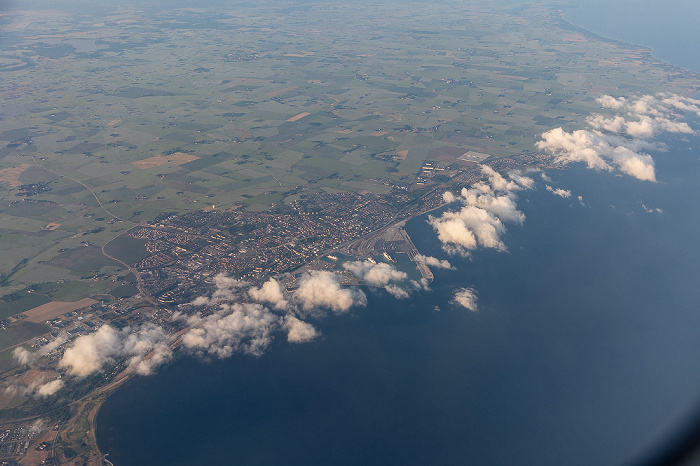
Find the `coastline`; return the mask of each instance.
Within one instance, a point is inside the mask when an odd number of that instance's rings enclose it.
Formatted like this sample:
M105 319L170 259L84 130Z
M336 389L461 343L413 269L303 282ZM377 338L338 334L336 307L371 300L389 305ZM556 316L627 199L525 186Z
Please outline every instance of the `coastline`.
M560 21L557 25L563 29L580 33L589 39L611 44L626 49L642 51L653 66L663 70L677 72L686 77L700 80L700 73L664 61L654 55L651 48L637 44L604 36L588 30L583 27L571 22L564 17L566 10L557 10ZM100 450L95 433L100 409L109 396L137 374L126 373L124 378L102 397L99 402L91 432L102 461L107 461L106 457L109 453L105 454ZM376 235L378 231L394 227L400 227L402 235L408 239L413 248L417 249L403 227L405 223L413 219L430 213L443 208L448 204L441 205L398 222L386 225L378 230L368 234L366 236ZM426 264L422 264L427 271L423 270L420 263L416 262L421 274L432 282L434 276ZM182 333L190 329L185 327L171 342L171 346L174 350L180 347L180 338ZM700 93L700 84L696 87L683 93L684 96L690 96ZM172 363L184 355L177 355L168 364ZM415 262L413 256L411 260Z
M571 22L564 17L566 10L560 10L561 28L571 30L584 34L588 38L613 44L619 47L643 51L651 62L662 69L674 71L695 79L700 79L700 73L664 62L660 59L654 56L651 49L647 47L610 38L599 35ZM113 391L117 390L132 378L135 374L124 374L119 376L117 381L111 383L105 387L98 388L82 400L78 400L77 403L96 402L91 431L92 436L100 458L100 463L106 460L106 455L99 450L96 434L96 426L101 406ZM444 207L444 204L428 212L424 212L398 223L390 225L389 227L404 224L409 220ZM171 344L174 349L180 347L180 336L184 330L175 335ZM57 432L57 438L63 432L68 430L67 426L71 422L66 422L63 428ZM700 86L690 91L689 89L687 95L694 95L700 92ZM410 239L404 229L403 233ZM432 279L432 272L428 271Z
M582 34L586 38L605 42L616 45L622 48L638 50L643 52L646 58L650 60L655 65L660 67L665 70L678 72L685 77L691 77L696 79L700 79L700 70L696 71L687 67L673 63L660 56L656 56L652 47L621 39L618 39L592 31L581 25L576 23L573 19L566 17L567 13L572 10L581 7L581 5L573 5L566 8L559 9L558 14L560 21L560 27ZM700 86L693 91L682 95L689 97L700 92Z

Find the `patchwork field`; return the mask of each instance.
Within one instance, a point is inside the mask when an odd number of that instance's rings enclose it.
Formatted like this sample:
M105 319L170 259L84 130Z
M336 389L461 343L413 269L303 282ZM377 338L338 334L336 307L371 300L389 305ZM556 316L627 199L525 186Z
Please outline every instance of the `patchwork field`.
M388 194L395 190L422 193L426 162L455 171L495 158L532 153L539 134L553 127L575 128L598 106L594 99L603 93L619 94L663 90L688 93L697 88L697 76L658 63L646 50L604 41L561 21L556 3L513 11L506 5L483 8L476 4L422 4L418 7L392 2L377 4L268 5L264 16L257 6L247 3L218 6L218 10L106 6L98 21L75 10L47 15L29 11L4 14L3 29L7 36L0 65L3 122L0 143L0 298L39 283L57 283L50 297L25 296L0 302L0 316L9 316L41 304L41 299L79 299L102 290L116 289L119 296L133 293L132 284L119 289L129 270L103 254L103 250L131 265L149 255L144 245L119 236L162 215L202 210L265 212L310 194L348 192Z
M167 164L182 165L199 159L199 157L181 152L176 152L169 156L159 155L138 161L132 162L132 164L142 169L152 168Z
M98 302L88 297L77 302L68 302L54 301L28 310L23 313L26 317L26 321L30 322L41 323L59 316L63 314L95 304Z
M15 188L23 184L19 179L20 175L33 165L22 163L16 166L0 170L0 182L4 183L9 186Z
M0 329L0 351L19 344L28 340L47 333L51 331L51 327L45 324L25 321L4 329ZM0 367L4 366L0 361Z

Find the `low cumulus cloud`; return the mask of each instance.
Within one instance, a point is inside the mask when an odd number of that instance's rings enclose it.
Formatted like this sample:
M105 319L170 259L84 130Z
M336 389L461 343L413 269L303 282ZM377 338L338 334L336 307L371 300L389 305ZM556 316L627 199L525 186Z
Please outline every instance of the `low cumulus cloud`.
M202 296L195 299L191 304L198 305L213 305L218 303L231 301L237 298L239 291L249 284L247 282L229 277L222 273L219 273L212 279L215 286L215 290L210 297Z
M367 296L355 287L342 287L337 274L327 271L309 271L300 276L296 291L290 293L277 279L271 278L258 287L220 274L212 278L214 288L210 295L199 297L192 301L193 310L201 308L196 314L175 313L173 318L185 322L189 327L180 338L183 348L201 356L221 358L230 357L235 351L259 356L268 348L277 333L284 333L289 343L307 342L319 338L319 330L301 318L315 310L324 309L340 314L346 312L353 306L366 306ZM81 336L70 343L65 335L33 351L20 347L13 351L14 359L23 364L29 364L66 346L57 366L70 377L81 378L100 372L122 361L132 373L147 375L173 357L169 344L171 338L163 328L153 324L147 324L137 329L126 328L119 330L109 325L104 325L90 334ZM383 287L396 298L405 298L409 293L395 283L407 280L407 275L388 264L377 264L365 260L347 264L346 269L372 285ZM9 387L8 390L20 390L27 395L41 397L53 395L65 386L66 380L59 378L50 381L40 380L27 387ZM429 261L446 267L450 264L430 257Z
M219 311L204 317L196 315L187 318L187 324L192 328L183 335L182 340L183 345L201 355L214 356L220 358L230 357L234 352L242 352L254 355L261 355L272 341L272 332L278 329L280 325L280 317L273 313L267 308L257 303L235 303L222 305Z
M455 201L459 200L464 206L458 211L446 211L439 217L430 216L428 222L434 229L446 252L466 256L473 250L479 247L493 248L499 251L505 251L506 247L501 238L506 231L505 222L522 224L525 218L524 214L516 208L516 192L525 189L529 189L535 184L532 179L519 173L512 173L506 178L485 164L481 170L486 179L462 190L459 196L451 193L447 198L453 197Z
M368 260L363 261L344 262L343 267L354 275L368 284L374 286L384 286L393 281L401 281L407 279L407 273L396 270L392 265L385 263L378 263Z
M150 375L154 368L170 359L172 353L167 345L168 337L162 328L148 323L133 333L129 327L119 330L108 325L104 325L91 334L80 336L65 350L63 356L59 362L59 367L66 370L67 374L79 377L84 377L102 370L105 365L114 363L117 358L125 358L129 370L142 375Z
M51 396L57 393L66 384L59 378L46 382L46 377L42 376L39 380L33 382L28 385L14 384L9 386L5 389L5 393L12 395L19 393L25 396L36 398L43 398Z
M546 190L557 196L564 198L570 198L571 196L571 191L560 188L556 188L556 189L549 185L546 185Z
M292 293L286 291L280 282L272 278L258 287L222 276L214 277L215 289L210 297L201 297L191 303L197 305L216 305L217 310L207 315L180 316L191 328L182 337L183 346L199 355L220 358L230 357L236 351L258 356L263 354L273 340L276 333L285 332L289 343L303 343L317 338L320 334L313 325L300 319L295 313L306 314L319 308L328 309L336 313L347 312L352 306L366 306L366 296L360 290L341 286L337 274L327 271L311 271L302 275L297 289ZM369 279L377 281L384 279L379 272L374 272ZM244 298L256 302L241 302Z
M476 291L472 288L459 288L455 293L452 302L467 309L474 312L478 310L478 299Z
M329 309L336 313L342 313L347 312L352 306L365 306L367 302L366 296L362 291L352 288L345 288L340 285L336 274L328 271L312 271L304 274L299 282L299 286L293 295L294 301L305 311L310 311L319 308L324 308Z
M429 282L425 277L423 277L419 280L410 280L410 282L414 287L416 289L422 289L426 291L430 291Z
M398 299L404 299L409 297L409 293L396 282L403 282L409 277L405 272L397 270L393 265L385 263L378 263L368 260L364 261L356 261L343 263L343 267L361 280L371 286L382 287L390 294Z
M134 331L129 327L119 330L105 324L93 333L79 337L67 345L58 363L59 368L65 370L68 375L80 378L102 371L105 366L114 364L119 360L124 360L129 371L143 375L149 375L157 367L171 359L172 353L167 344L169 337L161 327L149 323ZM56 351L68 341L64 335L30 353L25 348L17 348L12 352L15 359L22 364L31 364L41 357ZM50 382L32 385L28 389L30 393L40 396L52 395L64 386L64 380L57 379Z
M439 269L456 270L448 260L443 260L430 256L425 256L421 254L417 254L413 259L417 262L423 262L427 265Z
M216 308L213 312L188 316L180 314L177 318L185 320L190 329L181 337L184 348L202 356L225 358L236 352L240 352L258 356L265 352L277 333L286 333L287 341L291 343L309 342L321 335L313 325L300 319L299 315L306 315L318 309L327 309L337 313L347 312L352 306L366 306L366 295L355 288L341 286L337 274L327 271L313 271L302 274L295 292L288 292L278 280L271 278L259 287L218 275L214 280L215 289L210 297L201 297L193 301L192 305L204 305ZM369 278L378 282L384 279L376 270Z
M397 299L405 299L410 296L409 292L403 288L395 284L385 285L384 289L392 296Z
M210 297L197 298L192 304L216 304L216 310L206 315L178 316L179 319L185 320L190 328L182 337L183 347L201 356L225 358L237 352L258 356L265 352L278 332L286 333L287 341L291 343L309 342L321 335L313 325L300 319L294 314L320 308L327 308L339 313L344 312L354 305L363 305L367 302L364 294L358 290L341 287L336 275L326 271L305 273L300 279L298 289L293 293L287 292L278 280L271 278L259 287L250 286L246 283L218 276L214 280L215 289ZM257 302L243 302L247 299Z
M31 391L33 392L34 396L43 397L47 397L53 395L64 386L64 382L60 379L56 379L49 382L32 387Z
M584 162L591 169L611 171L616 170L644 181L656 181L654 159L644 151L663 150L664 145L651 141L654 137L663 132L690 134L695 132L687 122L682 121L683 112L692 112L700 117L700 100L694 99L673 94L660 93L655 95L645 95L635 99L617 98L606 94L596 100L602 107L619 113L611 116L599 114L590 115L587 119L588 128L568 132L559 127L543 133L541 140L536 143L536 147L553 155L558 163Z
M23 347L18 347L13 350L13 357L21 364L29 364L33 363L42 357L48 355L56 350L67 341L66 335L60 335L52 341L38 348L33 352L28 350Z
M282 286L276 279L271 278L259 288L253 287L249 287L248 292L249 296L254 300L258 302L271 304L275 309L282 310L286 309L290 303L286 300Z
M443 201L446 203L450 203L454 202L457 198L452 192L448 191L447 191L443 193Z
M29 434L33 436L35 436L48 429L49 426L47 421L49 421L50 420L45 421L42 419L37 419L37 420L33 422L31 426L29 428Z
M310 341L316 338L319 334L318 332L312 324L305 322L292 315L287 315L284 319L284 327L287 331L287 341L293 343L301 343Z

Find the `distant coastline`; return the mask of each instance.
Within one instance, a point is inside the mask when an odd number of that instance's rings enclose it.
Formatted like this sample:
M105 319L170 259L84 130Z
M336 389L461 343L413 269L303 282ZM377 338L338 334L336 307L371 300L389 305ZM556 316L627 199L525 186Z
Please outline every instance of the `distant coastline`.
M646 84L648 89L663 89L664 85L676 86L673 91L687 96L696 95L700 90L700 73L666 62L661 58L655 56L651 48L631 42L611 38L592 31L567 18L567 14L576 7L572 6L565 9L548 8L546 14L546 23L557 28L554 35L564 33L565 37L571 32L578 36L576 42L580 42L581 50L585 49L587 41L591 41L589 45L611 44L617 48L612 51L613 47L600 47L610 51L608 57L619 53L623 57L619 60L637 67L639 63L643 63L645 73L649 72L650 79L641 84L639 88ZM91 422L91 428L88 438L95 443L96 455L100 457L102 461L112 464L99 450L96 440L95 430L102 405L111 394L121 389L133 378L133 374L124 372L116 377L109 385L96 389L87 396L70 405L74 407L75 414L71 419L72 425L58 424L59 428L56 432L55 439L59 439L63 432L80 430L74 420L87 420ZM413 255L408 254L416 263L422 275L429 283L433 281L433 274L427 265L419 260L415 260L416 247L406 231L402 228L400 232L402 236L411 246ZM406 222L410 220L444 208L447 204L442 203L428 210L417 213L399 222L384 226L369 235L375 235L378 231L401 225L405 226ZM180 345L180 336L190 328L186 327L173 335L169 346L173 349ZM616 91L614 87L606 88L606 93L619 92L621 96L633 91L626 90L621 86ZM113 240L109 240L102 248L102 252L108 257L116 260L131 270L128 265L104 252L104 247ZM184 356L184 352L177 351L174 360L167 364L172 364L177 359ZM540 133L530 128L531 131L523 131L527 136L528 132L537 137ZM586 97L587 106L593 101L590 92ZM266 167L267 171L282 188L282 184ZM509 158L505 157L494 161L505 163ZM602 63L607 56L601 55L596 56ZM421 248L420 236L416 235L414 238ZM569 108L563 107L562 113L571 112ZM469 182L460 180L463 186L469 186ZM116 238L127 233L127 230L120 233ZM635 84L634 79L624 82ZM135 273L136 279L140 282L139 274ZM521 78L510 76L520 82ZM86 187L82 182L68 178L81 184ZM101 207L100 200L93 194ZM138 290L143 291L139 282ZM445 190L445 185L438 189ZM92 188L86 188L92 193ZM573 44L578 48L580 44ZM492 114L499 114L497 110ZM56 458L56 455L52 453L52 457ZM54 448L57 443L54 439ZM556 107L556 102L551 106ZM588 73L592 76L596 73ZM615 81L617 85L621 81ZM297 55L290 55L298 58ZM554 37L555 42L558 37ZM678 79L677 83L673 82ZM304 56L300 58L308 58Z
M632 42L607 36L594 32L566 17L568 11L575 7L558 10L559 23L554 23L564 30L568 30L583 35L586 39L609 43L621 48L643 52L643 59L651 64L668 72L678 73L687 78L700 79L700 73L666 61L662 58L656 56L650 47ZM115 391L122 387L133 378L134 374L128 374L124 373L121 379L100 391L102 395L99 400L95 417L95 422L92 427L93 437L97 441L95 431L100 409L109 396ZM449 204L444 203L425 211L421 212L401 221L379 228L383 230L391 227L400 227L402 236L410 243L413 249L417 251L416 247L408 234L403 228L406 222L413 219L444 208ZM411 259L415 262L422 276L432 283L434 278L431 270L425 263L419 262L412 257ZM169 345L174 349L180 347L182 333L189 329L189 327L176 334ZM700 93L700 86L682 92L683 95L690 96ZM97 449L101 458L110 464L106 458L109 454L104 453L96 442ZM170 364L186 355L179 353ZM377 235L376 231L365 236Z
M673 64L673 60L660 54L652 46L638 43L628 39L610 36L603 32L595 32L591 24L584 24L580 21L571 17L573 12L577 11L583 5L572 5L559 10L560 25L562 28L571 30L580 33L586 37L592 39L607 42L624 48L641 50L645 52L648 58L662 66L662 68L669 71L674 70L696 78L700 77L700 67L694 69L685 65ZM700 89L696 89L692 94L686 94L690 95L700 92Z

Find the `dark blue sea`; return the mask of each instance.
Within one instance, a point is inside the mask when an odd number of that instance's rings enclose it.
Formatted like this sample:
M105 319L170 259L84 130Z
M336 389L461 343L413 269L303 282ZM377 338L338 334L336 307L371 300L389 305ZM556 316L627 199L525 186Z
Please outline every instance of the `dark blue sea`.
M207 363L186 356L150 377L136 377L109 398L99 413L97 428L99 446L115 465L263 464L268 465L603 465L634 464L660 453L700 415L700 330L700 137L662 136L670 151L655 156L658 184L579 168L547 171L553 186L572 190L572 200L552 196L539 181L535 189L521 193L518 204L527 217L524 226L510 226L504 239L509 251L478 250L468 259L450 258L457 271L436 271L432 291L417 293L403 302L368 290L369 306L315 322L324 336L311 344L289 345L281 336L261 358L239 355ZM406 228L423 254L445 258L425 217L412 220ZM465 285L478 290L479 312L471 312L450 304L454 290ZM592 24L578 23L599 33L614 36Z

